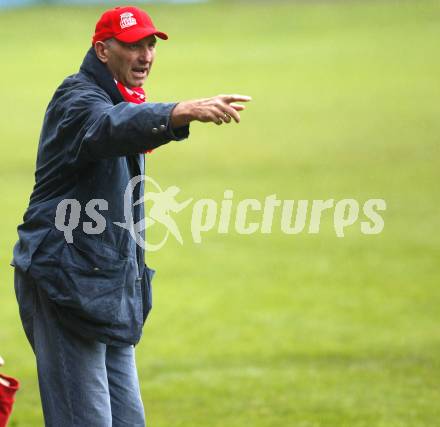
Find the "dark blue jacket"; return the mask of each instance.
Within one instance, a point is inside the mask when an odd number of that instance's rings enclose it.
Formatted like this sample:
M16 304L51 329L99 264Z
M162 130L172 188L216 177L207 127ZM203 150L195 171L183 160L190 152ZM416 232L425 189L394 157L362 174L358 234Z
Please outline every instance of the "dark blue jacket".
M140 339L142 328L151 306L151 280L153 273L145 264L143 250L134 240L126 229L117 226L113 222L124 222L124 192L130 179L135 176L145 174L144 151L158 147L172 140L182 140L189 135L188 126L172 130L169 122L174 103L152 103L136 104L124 102L107 67L99 61L92 47L88 52L78 73L65 79L56 91L47 109L39 142L34 185L28 208L18 229L19 239L14 248L12 265L29 275L54 304L60 320L67 327L89 338L113 345L136 344ZM79 225L73 232L73 243L67 243L62 232L55 227L55 217L58 204L62 199L77 199L82 207ZM85 213L84 208L90 199L106 199L109 209L100 211L107 221L104 233L93 235L83 233L82 223L92 221ZM143 203L133 206L133 219L136 224L144 218ZM133 190L133 203L144 194L143 180Z

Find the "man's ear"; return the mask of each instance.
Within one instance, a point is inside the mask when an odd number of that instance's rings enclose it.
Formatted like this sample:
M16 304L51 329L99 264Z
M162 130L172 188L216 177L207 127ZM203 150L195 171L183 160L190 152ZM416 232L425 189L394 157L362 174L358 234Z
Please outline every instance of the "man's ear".
M101 62L106 63L108 62L108 48L107 44L101 41L97 41L94 46L95 52L98 58Z

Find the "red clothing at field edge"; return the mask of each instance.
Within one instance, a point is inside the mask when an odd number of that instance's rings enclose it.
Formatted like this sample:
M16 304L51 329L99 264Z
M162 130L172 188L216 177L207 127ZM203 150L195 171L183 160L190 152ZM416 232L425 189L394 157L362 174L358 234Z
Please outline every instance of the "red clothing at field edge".
M0 375L0 377L9 382L10 386L6 386L0 383L0 427L6 427L7 423L12 410L12 408L14 401L14 397L16 392L19 388L19 382L15 379L4 375Z

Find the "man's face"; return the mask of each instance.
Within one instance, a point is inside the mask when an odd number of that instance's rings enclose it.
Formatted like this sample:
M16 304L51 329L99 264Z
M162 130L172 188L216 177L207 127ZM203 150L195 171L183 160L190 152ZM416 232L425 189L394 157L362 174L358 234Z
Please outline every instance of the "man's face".
M117 80L127 87L139 87L143 85L150 71L155 58L156 50L156 37L153 35L134 43L124 43L114 39L96 43L95 49L100 60L106 64L116 80Z

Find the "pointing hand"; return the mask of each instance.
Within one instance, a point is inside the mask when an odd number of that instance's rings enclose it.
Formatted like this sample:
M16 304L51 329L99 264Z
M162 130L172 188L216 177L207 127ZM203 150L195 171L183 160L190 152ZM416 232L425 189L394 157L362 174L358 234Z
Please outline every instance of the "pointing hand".
M187 125L192 121L211 122L221 125L223 123L230 123L233 119L236 123L240 123L240 116L238 112L244 110L245 106L236 102L248 102L252 99L250 96L234 94L232 95L220 95L209 98L185 101L178 103L172 112L171 117L171 124L173 128L177 128Z

